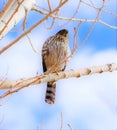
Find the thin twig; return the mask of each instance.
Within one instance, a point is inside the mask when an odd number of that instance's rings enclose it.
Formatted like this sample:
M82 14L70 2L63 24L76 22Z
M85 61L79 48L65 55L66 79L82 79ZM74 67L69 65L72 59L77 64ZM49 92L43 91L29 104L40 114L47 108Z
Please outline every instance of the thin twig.
M63 118L62 111L60 116L61 116L60 128L60 130L62 130L63 126Z
M26 24L28 11L24 8L25 10L25 15L23 23L23 30L27 29L26 28Z
M72 128L70 124L67 124L70 130L72 130Z
M35 49L31 40L29 36L28 37L28 33L26 36L28 39L30 46L31 44L32 49L35 53L39 55L40 53Z
M91 27L88 33L81 43L78 45L80 46L85 43L91 34L93 30L96 23L96 22L93 22ZM99 18L102 10L105 5L105 1L103 1L102 6L101 6L95 19L95 21L97 21Z
M50 12L52 11L50 1L51 0L47 0L49 9L49 13Z
M26 25L27 15L28 12L25 8L25 15L23 25L23 30L25 33L26 29ZM28 33L26 36L28 40L30 45L31 45L33 51L37 54L39 54L39 52L37 52L33 45L33 44L29 36L28 37Z

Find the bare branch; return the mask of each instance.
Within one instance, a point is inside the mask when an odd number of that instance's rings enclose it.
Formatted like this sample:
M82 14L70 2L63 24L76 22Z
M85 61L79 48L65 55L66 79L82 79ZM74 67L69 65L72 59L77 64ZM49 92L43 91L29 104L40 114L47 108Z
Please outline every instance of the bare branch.
M42 75L29 78L16 80L10 81L4 81L4 83L1 79L0 84L1 84L0 87L1 91L3 89L11 89L13 90L8 90L7 92L0 96L0 98L3 98L10 94L17 92L22 89L31 85L41 84L41 83L45 82L56 81L61 79L65 79L74 77L78 78L82 76L89 75L97 73L109 72L116 71L117 69L117 63L112 63L114 64L108 64L100 66L95 66L88 68L84 68L76 70L70 70L62 72L54 73L46 74L48 75L44 74Z
M47 0L49 9L49 13L50 12L52 11L50 2L51 1Z
M66 20L72 22L84 22L89 23L87 22L91 23L95 23L93 22L98 23L99 23L103 25L113 29L117 29L117 27L109 24L99 19L85 19L77 18L71 17L73 18L69 17L67 17L63 16L65 17L58 15L52 14L50 17L56 18L62 20ZM38 9L35 5L32 9L33 10L42 14L47 15L48 13L48 11Z
M60 128L60 130L62 130L63 126L63 118L62 111L60 116L61 116Z

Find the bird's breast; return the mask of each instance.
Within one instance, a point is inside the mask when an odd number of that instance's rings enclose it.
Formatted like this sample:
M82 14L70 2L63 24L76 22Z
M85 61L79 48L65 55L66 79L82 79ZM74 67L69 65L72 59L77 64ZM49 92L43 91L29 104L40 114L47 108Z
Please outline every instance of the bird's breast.
M59 42L57 42L48 46L48 54L44 56L45 63L47 68L47 70L52 69L52 71L60 71L65 67L66 63L67 60L70 55L70 50L68 44L66 44Z

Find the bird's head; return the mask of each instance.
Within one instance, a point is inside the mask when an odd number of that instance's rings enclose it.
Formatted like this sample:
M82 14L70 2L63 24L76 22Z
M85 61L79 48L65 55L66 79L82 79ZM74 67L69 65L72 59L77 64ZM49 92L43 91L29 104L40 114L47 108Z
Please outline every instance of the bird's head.
M56 35L60 35L66 37L68 36L68 30L64 29L60 30L60 31L56 33Z

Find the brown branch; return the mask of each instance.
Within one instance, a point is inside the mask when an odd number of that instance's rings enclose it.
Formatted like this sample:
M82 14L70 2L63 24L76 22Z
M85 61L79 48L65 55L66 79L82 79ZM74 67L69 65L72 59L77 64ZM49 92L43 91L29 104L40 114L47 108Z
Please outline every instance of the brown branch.
M0 11L0 18L1 18L7 9L13 2L15 0L9 0L3 9L1 13Z
M116 71L117 69L117 63L112 63L114 64L108 64L100 66L94 66L89 68L85 68L76 70L70 70L62 72L54 73L46 74L48 75L44 74L42 75L29 78L16 80L10 81L6 81L2 84L1 82L3 81L0 81L1 86L0 87L1 91L3 89L11 89L13 90L8 90L7 92L0 96L0 98L3 98L9 95L10 94L17 92L22 89L31 85L42 84L40 83L51 81L57 81L61 79L65 79L74 77L79 78L82 76L89 75L97 73L109 72Z
M50 12L52 11L50 1L51 0L47 0L49 9L49 13Z
M35 28L45 21L45 20L49 19L47 18L49 17L54 13L60 9L58 8L60 8L69 0L63 0L65 1L61 2L60 6L59 4L57 8L56 6L56 9L55 9L48 14L42 19L31 27L31 28L21 35L16 39L8 45L1 50L0 49L0 54L2 54L4 52L16 43L25 36L29 33Z

